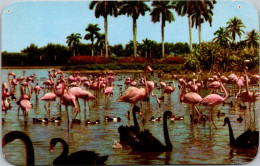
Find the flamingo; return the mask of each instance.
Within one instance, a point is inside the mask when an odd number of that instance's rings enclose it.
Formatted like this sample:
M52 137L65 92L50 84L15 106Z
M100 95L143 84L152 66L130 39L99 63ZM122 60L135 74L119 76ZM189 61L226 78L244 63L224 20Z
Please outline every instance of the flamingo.
M146 75L145 75L147 71L152 72L153 70L150 66L146 66L144 71L145 87L145 88L130 87L125 90L124 94L120 97L118 98L117 102L127 102L133 104L135 106L137 102L145 98L147 98L148 92L148 87L146 79Z
M199 104L205 105L206 106L210 106L211 108L210 117L210 121L212 121L216 129L217 129L217 127L214 122L212 118L213 107L222 103L228 99L228 93L223 84L220 80L219 78L220 85L221 83L221 88L223 89L225 93L225 97L223 97L217 94L212 94L208 95L201 100Z
M245 82L244 76L243 78L241 75L237 82L237 84L239 88L239 90L236 96L236 100L237 98L241 92L242 85L243 87Z
M198 113L200 118L201 114L198 110L195 105L197 105L202 99L202 98L198 93L192 92L185 93L187 92L185 92L187 84L186 83L184 79L180 79L179 81L182 86L183 84L183 88L180 96L180 102L184 102L185 103L190 104L192 105L193 115L194 113L194 108Z
M47 102L45 106L45 108L48 114L49 113L50 115L50 102L55 101L57 96L56 87L54 88L54 92L49 92L45 94L44 95L40 100L46 101ZM60 86L61 86L61 84L57 85ZM47 108L48 105L48 110Z
M23 99L20 101L20 105L19 105L23 112L24 120L25 122L27 120L27 116L29 111L31 110L32 106L31 102L27 99Z
M13 89L11 85L11 81L10 77L12 74L13 78L15 78L15 74L13 72L9 72L8 75L8 82L10 87L10 91L8 92L7 93L8 89L7 83L3 82L2 85L2 103L4 103L4 105L2 105L2 109L5 110L7 108L9 109L10 108L10 104L8 98L8 97L13 96Z
M113 93L113 86L114 88L113 82L111 82L111 86L105 88L104 92L105 96L105 100L107 100L107 96L110 95L114 94Z
M251 103L253 103L253 108L254 106L256 101L259 100L259 92L255 92L257 91L255 89L253 92L249 90L249 84L247 72L247 68L246 64L250 62L250 60L246 60L245 59L244 64L245 65L244 70L246 78L246 90L241 93L241 100L244 104L244 102L248 102L249 104L249 112L251 109ZM254 107L253 110L254 112ZM251 116L250 117L251 119Z
M90 92L86 90L84 90L79 87L74 87L70 89L69 92L76 96L76 98L77 102L79 97L80 98L84 100L84 109L86 112L86 102L90 101L88 100L93 100L97 98ZM79 109L77 112L77 114L79 110L80 111ZM90 106L89 109L90 111Z
M40 92L41 88L37 82L34 88L36 100L38 99L38 96Z

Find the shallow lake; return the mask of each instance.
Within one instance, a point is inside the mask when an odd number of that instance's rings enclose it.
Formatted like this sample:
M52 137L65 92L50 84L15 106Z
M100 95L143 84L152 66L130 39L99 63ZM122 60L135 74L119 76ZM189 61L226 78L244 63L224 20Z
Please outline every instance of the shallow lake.
M34 105L29 113L27 125L24 121L21 109L19 117L17 114L18 107L15 101L10 101L12 107L6 114L2 111L2 117L6 121L2 123L2 136L11 131L17 130L25 132L30 138L33 143L35 154L35 165L51 165L54 159L61 153L62 149L60 144L56 145L52 153L49 146L51 138L61 137L68 143L69 147L70 153L82 150L93 150L103 155L109 155L106 165L131 164L138 165L157 164L244 164L253 160L257 153L257 149L234 149L229 146L229 134L227 126L223 126L224 121L224 117L229 117L232 125L235 137L237 137L249 128L254 130L258 130L258 122L259 112L258 103L255 110L256 114L254 119L252 112L252 117L250 121L248 110L242 123L237 122L237 118L241 113L244 117L244 110L239 109L240 100L233 97L228 98L228 102L233 101L233 107L227 104L218 106L214 108L213 115L214 121L218 128L217 130L206 121L206 123L192 124L190 120L191 106L184 103L180 103L179 98L181 91L178 87L177 81L175 81L176 89L170 96L165 93L165 99L159 108L155 98L150 97L150 103L143 102L142 106L138 103L143 113L142 117L137 115L141 130L147 129L164 144L163 128L162 121L154 122L148 120L153 116L158 117L163 115L164 111L169 110L173 112L175 116L184 116L184 120L174 121L168 121L168 126L170 138L173 145L172 152L155 153L133 152L130 147L124 147L121 149L112 149L113 141L119 141L118 126L123 125L134 124L127 119L127 111L130 111L131 107L129 103L116 102L120 95L120 86L125 91L125 86L124 82L126 77L130 76L137 79L140 73L117 73L114 83L113 96L109 97L108 102L106 102L102 93L98 93L98 100L88 102L89 108L84 114L83 107L84 109L83 101L79 100L81 108L80 116L82 123L78 124L67 124L67 116L63 105L60 111L57 105L58 98L51 105L51 112L49 117L44 107L45 102L39 100L47 91L41 90L38 101L36 100L33 92L30 102ZM3 151L5 158L11 163L17 165L26 165L25 148L20 140L16 140L4 146ZM41 87L45 77L48 78L48 69L26 69L25 75L28 76L34 73L36 74L36 81ZM33 123L32 118L56 117L60 116L62 120L60 123ZM17 77L22 75L23 70L10 70L2 70L2 81L7 81L7 72L13 71ZM105 122L104 116L113 116L122 118L121 122ZM94 125L85 125L84 120L87 119L93 120L100 119L101 123ZM210 108L203 106L196 106L204 115L209 115ZM154 80L159 86L159 79L156 74L152 76L148 74L147 80ZM210 93L207 89L201 89L201 96L205 96ZM20 94L19 85L16 88L15 95L18 99ZM69 118L71 119L73 115L73 110L69 106ZM162 92L155 87L154 93L160 96ZM218 118L216 113L220 110L224 114ZM164 78L165 83L173 80L172 79ZM145 124L141 123L142 118L146 119ZM65 73L66 79L69 74Z

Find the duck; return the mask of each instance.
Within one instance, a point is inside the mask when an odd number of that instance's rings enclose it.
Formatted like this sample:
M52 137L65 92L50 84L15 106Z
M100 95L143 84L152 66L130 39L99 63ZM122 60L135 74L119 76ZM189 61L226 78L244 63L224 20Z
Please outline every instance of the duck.
M154 118L156 117L152 116L150 120L150 121L154 122L157 121L161 121L161 117Z
M223 112L218 111L217 115L218 119L220 116L225 116L225 113Z
M48 123L48 118L33 118L32 121L33 119L33 123L40 123L38 122Z
M121 145L118 141L114 141L114 142L112 146L113 149L122 149L123 145L122 147L122 143Z
M241 123L243 120L242 115L239 115L238 119L237 117L237 121Z
M86 125L93 124L100 124L100 120L93 121L89 120L86 120L85 123Z
M61 122L61 118L59 117L53 117L51 120L51 122L53 122L57 123Z
M79 123L77 124L81 123L81 120L80 119L72 119L72 123Z
M171 121L180 120L184 120L184 116L176 117L173 115L172 116L170 119Z
M62 144L63 149L62 153L56 158L54 159L53 164L54 165L104 165L106 160L108 159L108 155L102 156L101 156L97 153L93 151L82 150L72 153L69 156L69 148L67 143L61 138L52 138L50 142L50 151L53 151L55 146L58 142Z
M105 121L108 122L113 122L111 121L116 122L120 122L121 120L121 118L119 117L105 116Z
M232 101L228 102L224 101L223 104L224 107L226 103L227 104L231 106L232 109L233 105L233 102Z
M251 149L258 148L259 142L259 131L253 131L249 129L243 133L235 139L234 136L231 124L230 125L230 121L228 117L227 116L224 120L224 127L227 123L228 124L229 134L229 144L234 147L239 148L249 148Z
M240 110L244 110L248 108L246 106L242 106L240 103L239 106Z

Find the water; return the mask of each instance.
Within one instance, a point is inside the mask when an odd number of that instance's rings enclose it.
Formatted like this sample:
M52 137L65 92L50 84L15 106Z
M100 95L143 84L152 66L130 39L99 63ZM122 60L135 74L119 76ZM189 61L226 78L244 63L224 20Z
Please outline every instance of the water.
M173 148L172 152L155 153L133 152L129 146L122 149L112 149L113 141L119 141L118 126L123 125L134 124L128 121L126 114L131 108L130 103L119 103L115 101L119 98L119 85L123 85L124 91L124 77L131 76L138 79L139 73L117 73L114 85L114 95L109 98L109 102L106 103L102 94L96 102L90 101L88 104L91 109L85 112L81 111L80 116L81 120L89 119L93 121L100 118L101 123L96 125L74 124L67 124L67 118L64 106L59 110L57 104L58 99L51 104L51 117L61 116L62 122L58 124L52 123L33 123L31 118L43 118L48 116L44 107L45 101L36 101L33 93L30 102L34 105L29 114L27 123L25 125L21 110L19 116L17 116L17 106L15 101L11 101L12 108L6 114L2 112L2 117L6 120L2 125L2 135L14 130L23 131L30 137L33 143L35 154L35 165L51 165L53 161L62 151L60 143L56 145L53 152L50 152L49 142L52 138L59 137L64 139L69 144L70 153L82 150L93 150L103 155L109 155L106 165L129 164L139 165L148 164L244 164L253 160L257 153L257 149L234 149L229 146L229 136L227 126L223 126L223 121L225 116L229 116L236 137L249 128L258 130L258 107L256 110L256 119L250 121L248 111L242 123L238 123L236 118L245 111L239 110L238 103L234 98L227 99L236 103L232 108L228 105L216 107L213 112L214 121L218 127L217 131L212 125L211 129L208 121L204 124L195 125L190 122L191 106L179 102L180 91L177 86L177 81L175 91L171 96L165 95L166 97L160 108L156 102L155 98L150 98L150 104L146 103L142 103L141 109L146 120L145 124L141 124L141 116L138 119L141 129L149 129L154 136L164 143L162 125L162 121L156 122L149 122L151 116L157 117L162 116L164 111L169 110L173 112L176 116L184 116L184 120L171 122L168 122L169 133ZM15 140L4 147L3 152L7 160L11 163L17 165L26 165L25 148L20 140ZM34 73L37 75L36 81L42 87L43 80L48 77L48 69L27 69L25 75L28 76ZM113 116L122 118L122 122L104 122L104 116ZM210 108L202 106L196 106L204 114L209 115ZM2 81L7 81L7 73L11 70L2 70ZM12 70L17 76L21 76L23 70ZM217 119L217 115L218 110L226 114ZM69 106L69 118L71 119L73 115L72 109ZM159 83L158 77L148 77L158 83ZM15 92L17 99L19 96L19 85ZM208 94L208 90L203 90L201 95L204 96ZM155 88L154 93L160 96L161 92ZM84 108L82 100L79 100L82 110ZM43 96L45 92L41 90L39 97ZM165 79L166 82L173 80Z

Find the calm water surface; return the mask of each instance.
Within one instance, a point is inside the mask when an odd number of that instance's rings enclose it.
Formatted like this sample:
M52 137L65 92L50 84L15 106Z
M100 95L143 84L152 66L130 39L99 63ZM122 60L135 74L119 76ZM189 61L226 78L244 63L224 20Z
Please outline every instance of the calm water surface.
M223 121L225 116L229 116L236 137L249 128L254 130L258 130L258 118L259 112L257 107L256 110L255 123L253 119L250 121L248 111L242 123L238 123L236 120L239 114L244 114L244 111L240 110L238 106L240 100L236 101L234 97L229 98L228 101L232 100L235 104L232 108L228 105L215 107L213 114L214 120L218 127L217 131L214 127L210 128L208 120L205 124L193 125L190 121L191 106L179 102L180 91L176 82L176 89L171 96L165 95L166 99L162 104L160 108L156 102L155 98L150 98L150 104L143 103L141 109L146 120L145 124L140 123L142 117L138 117L138 119L141 129L149 129L154 136L164 143L162 121L156 122L150 122L149 119L153 116L157 117L162 116L164 111L169 110L173 112L176 116L184 116L184 120L180 121L168 122L169 133L173 148L172 152L155 153L133 152L129 146L122 149L112 149L113 141L119 141L118 127L121 125L128 125L134 123L128 120L126 114L131 108L130 103L119 103L115 101L120 97L119 85L123 85L123 92L125 88L124 81L126 76L131 76L138 79L139 73L121 73L116 75L116 81L114 81L114 95L109 98L109 102L106 103L102 94L99 94L99 98L96 102L90 101L88 104L92 110L82 111L80 117L83 122L86 119L95 120L100 118L101 124L96 125L74 124L67 124L67 118L64 105L60 111L57 105L58 98L51 105L51 117L61 116L62 122L58 124L52 123L33 123L31 118L43 118L48 116L44 107L45 102L36 100L33 92L31 99L33 107L29 113L27 125L25 125L21 110L19 116L17 116L17 106L15 101L11 101L12 108L6 114L2 112L2 117L6 120L2 125L2 135L14 130L23 131L30 137L33 143L35 154L35 161L37 165L51 165L54 159L61 153L62 149L61 145L57 144L53 152L50 152L49 145L51 138L59 137L64 139L69 144L70 153L81 150L93 150L103 155L109 155L106 165L131 164L137 165L144 164L244 164L253 160L257 154L257 150L239 149L232 149L229 145L229 135L227 126L223 126ZM11 163L17 165L26 165L25 157L25 149L21 140L15 140L4 147L3 152L7 160ZM48 69L26 70L26 76L36 73L36 81L41 87L45 77L48 78L48 74ZM122 122L104 122L104 116L110 116L121 117ZM196 106L204 114L209 115L210 108L202 106ZM7 73L11 70L2 70L2 81L7 81ZM147 80L153 80L159 84L159 81L155 73L155 76L149 76ZM22 75L23 70L12 70L17 77ZM226 114L218 119L216 115L219 110ZM200 94L204 97L209 93L207 90L202 90ZM15 94L18 99L20 93L17 85ZM69 117L72 118L73 112L69 106ZM154 93L160 95L161 93L159 89L155 89ZM84 108L82 100L79 100L82 110ZM39 98L43 96L45 92L41 90ZM166 83L173 80L165 79Z

